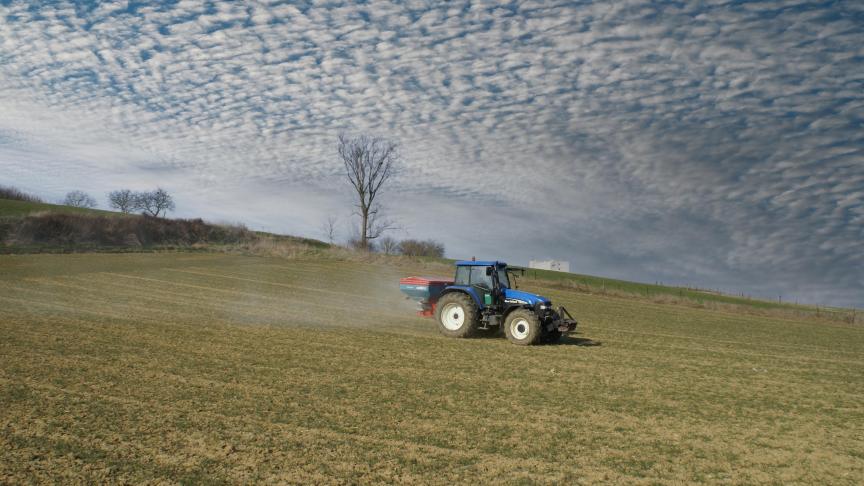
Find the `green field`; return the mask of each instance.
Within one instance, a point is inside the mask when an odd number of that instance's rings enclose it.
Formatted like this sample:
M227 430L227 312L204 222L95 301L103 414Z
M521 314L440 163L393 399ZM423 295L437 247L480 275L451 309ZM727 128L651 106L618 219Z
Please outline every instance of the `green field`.
M823 317L836 320L857 321L857 314L852 314L850 309L800 304L779 300L767 300L749 297L725 294L718 291L709 291L692 288L635 282L596 276L544 270L528 269L525 274L529 281L541 280L575 290L616 296L637 297L652 300L663 300L669 298L700 305L745 307L753 310L776 311L789 314L804 314Z
M557 285L526 281L523 288L537 291L568 307L581 323L579 333L554 346L516 347L502 338L459 340L440 337L432 320L417 317L398 291L397 277L442 272L440 264L370 263L185 253L0 255L0 483L52 482L315 483L596 483L627 484L686 483L861 484L864 480L864 326L759 316L604 295L577 293Z
M36 213L46 212L59 213L84 214L117 215L122 213L96 209L83 208L54 204L2 199L0 199L0 217L21 217Z

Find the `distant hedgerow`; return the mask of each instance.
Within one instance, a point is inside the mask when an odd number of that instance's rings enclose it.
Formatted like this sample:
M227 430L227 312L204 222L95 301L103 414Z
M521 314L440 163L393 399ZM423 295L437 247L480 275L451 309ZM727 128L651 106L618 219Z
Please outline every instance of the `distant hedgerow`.
M35 203L43 203L44 201L38 197L26 193L12 186L0 186L0 199L16 200L21 201Z
M444 245L433 240L421 240L407 239L401 241L399 244L399 251L402 255L411 256L439 257L439 258L444 256Z
M6 243L18 245L54 245L67 246L71 245L144 247L156 245L188 245L214 243L224 244L239 243L253 240L258 237L255 233L242 226L216 225L207 223L200 219L169 219L146 216L110 216L82 214L48 213L6 221L0 224L3 239Z

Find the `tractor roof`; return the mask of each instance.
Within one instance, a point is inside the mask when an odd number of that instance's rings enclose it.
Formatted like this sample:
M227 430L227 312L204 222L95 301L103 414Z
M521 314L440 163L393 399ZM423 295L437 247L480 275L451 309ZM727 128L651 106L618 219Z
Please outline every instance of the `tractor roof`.
M506 266L506 263L498 261L475 261L457 261L456 264L458 266Z

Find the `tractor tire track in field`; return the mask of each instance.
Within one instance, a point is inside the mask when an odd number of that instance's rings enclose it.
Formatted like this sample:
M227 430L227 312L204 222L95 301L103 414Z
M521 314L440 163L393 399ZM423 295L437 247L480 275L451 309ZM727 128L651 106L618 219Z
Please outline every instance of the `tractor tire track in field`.
M176 269L169 269L167 271L183 273L211 278L215 277L218 278L229 279L258 284L276 286L289 289L330 294L338 296L345 296L362 298L367 297L362 294L351 293L326 289L322 289L288 284L236 276L192 271Z
M753 343L749 343L721 340L722 341L705 340L678 335L619 329L603 327L603 331L610 331L614 333L620 333L653 336L651 337L672 338L699 342L704 345L698 348L686 346L647 344L656 347L665 348L675 350L698 350L719 353L727 353L736 354L749 357L763 357L784 360L797 361L804 359L811 361L817 361L840 364L864 366L864 362L860 361L829 358L805 357L743 351L726 349L712 348L709 344L716 343L740 346L767 347L771 347L771 344ZM787 346L788 349L798 349L797 347ZM822 348L816 348L822 351L829 351Z

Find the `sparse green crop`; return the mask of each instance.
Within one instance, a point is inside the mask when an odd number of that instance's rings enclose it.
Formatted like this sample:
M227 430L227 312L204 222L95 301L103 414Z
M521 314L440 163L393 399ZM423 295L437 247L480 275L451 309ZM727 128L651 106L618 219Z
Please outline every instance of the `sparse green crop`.
M120 213L95 209L37 202L23 201L0 199L0 217L21 217L36 213L44 212L76 214L120 215Z
M741 314L575 292L560 285L536 289L571 310L581 322L580 333L555 346L515 347L502 338L462 340L441 337L430 320L416 317L396 285L399 276L437 272L437 264L381 264L320 259L300 260L217 254L169 253L157 254L3 255L0 263L0 482L139 482L438 483L772 483L861 484L864 473L864 328L858 325Z

